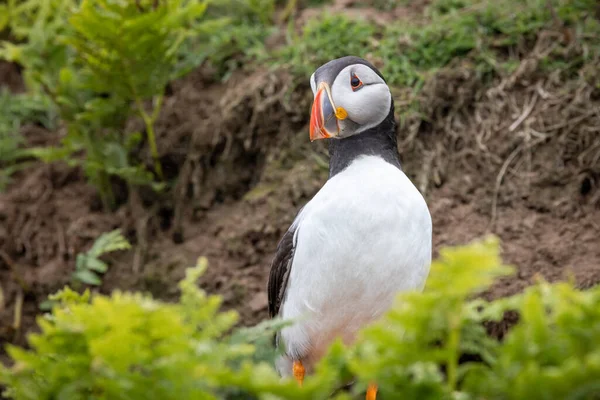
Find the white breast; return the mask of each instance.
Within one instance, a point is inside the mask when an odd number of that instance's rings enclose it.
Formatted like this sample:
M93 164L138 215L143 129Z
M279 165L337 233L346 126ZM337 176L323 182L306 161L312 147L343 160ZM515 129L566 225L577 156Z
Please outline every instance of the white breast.
M327 182L302 211L295 222L297 226L297 243L286 294L281 311L281 318L299 320L293 326L287 327L281 333L287 356L277 362L281 375L291 374L291 359L301 357L308 371L325 352L332 339L338 336L351 343L357 330L375 319L388 309L399 290L423 289L431 261L432 224L429 211L423 197L402 171L376 156L363 156Z

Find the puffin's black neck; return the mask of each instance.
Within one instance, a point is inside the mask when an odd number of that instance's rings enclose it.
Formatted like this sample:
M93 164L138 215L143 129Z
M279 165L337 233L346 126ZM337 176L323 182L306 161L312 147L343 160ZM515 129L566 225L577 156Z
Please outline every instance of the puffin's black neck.
M374 155L383 158L384 160L401 169L399 154L397 148L396 127L396 123L394 115L394 107L392 103L389 115L379 125L362 132L346 138L329 140L329 153L330 157L329 168L329 179L346 168L358 157L364 155Z

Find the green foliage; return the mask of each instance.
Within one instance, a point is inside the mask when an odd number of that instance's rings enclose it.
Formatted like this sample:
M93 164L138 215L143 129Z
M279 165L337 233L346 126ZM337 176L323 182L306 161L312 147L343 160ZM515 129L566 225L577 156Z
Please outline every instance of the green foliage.
M528 289L518 298L521 321L503 343L491 368L477 368L469 375L465 387L484 398L497 399L547 399L551 398L572 399L598 399L600 395L600 292L597 287L588 292L579 292L573 289L572 284L562 283L551 285L543 282L538 285Z
M7 394L14 398L39 400L60 398L69 399L107 398L114 399L210 399L223 398L225 392L247 394L293 391L294 385L290 382L281 384L275 372L265 364L250 365L242 361L254 351L252 345L221 340L237 321L237 315L233 312L219 313L221 298L207 295L196 287L196 281L206 268L206 260L199 260L198 265L188 271L180 286L182 292L180 302L176 304L161 303L146 295L115 292L110 297L97 295L90 298L89 293L79 296L67 290L54 297L59 301L53 308L51 318L38 318L41 333L30 335L31 351L9 345L8 352L16 363L11 369L0 369L1 380L9 386Z
M0 368L0 381L8 385L7 395L15 399L72 399L95 398L134 399L239 399L244 398L277 399L361 399L368 383L377 382L382 398L455 399L539 399L558 398L591 399L598 395L600 382L600 287L578 292L571 283L538 283L519 295L489 302L477 297L498 278L508 276L513 268L501 264L498 241L491 238L460 247L442 249L440 258L434 262L425 291L401 293L392 309L379 321L364 329L353 346L347 348L337 341L300 389L292 380L280 380L271 365L275 352L265 344L274 331L290 322L268 321L251 328L232 329L237 320L236 312L219 312L221 299L198 290L196 283L206 268L206 259L201 259L180 284L182 294L179 303L162 303L144 295L115 292L111 296L78 294L67 288L53 297L52 313L38 319L42 333L29 335L30 351L9 345L8 351L15 363L11 368ZM522 318L501 342L488 336L482 323L500 320L507 310L516 310ZM348 393L336 391L353 378L356 383Z
M490 286L496 278L509 274L511 269L502 265L496 240L488 241L441 251L441 258L432 264L429 281L423 293L410 293L400 296L395 307L383 321L364 331L362 343L358 345L355 359L351 361L351 369L367 382L377 378L380 383L380 389L383 394L405 393L411 398L445 398L455 391L463 366L459 366L459 356L465 353L479 357L490 363L495 343L487 335L482 323L486 316L485 308L479 309L479 303L472 304L466 300ZM438 367L443 365L446 370L446 377ZM380 375L385 371L383 379Z
M373 0L373 6L378 9L384 11L389 11L399 6L406 6L410 5L411 1L412 0Z
M155 3L151 2L122 2L110 0L83 0L76 12L70 17L69 21L74 30L74 34L66 39L77 53L77 61L89 68L92 79L87 84L94 92L104 93L108 87L115 96L140 101L163 93L165 85L178 73L173 67L180 45L190 33L188 26L197 22L202 16L206 8L206 3L181 0L173 0Z
M408 86L419 89L432 74L456 59L470 59L481 74L493 73L504 74L515 60L506 56L506 49L516 56L525 43L535 41L537 35L545 28L557 29L557 23L578 27L578 35L589 50L582 55L588 63L597 59L600 52L600 45L597 38L600 33L599 23L595 17L596 3L592 0L535 0L524 2L517 0L488 1L484 0L436 0L427 8L427 20L402 21L380 27L359 19L350 19L342 15L328 16L309 21L300 36L293 37L288 46L276 53L276 63L287 62L296 73L304 79L319 65L333 58L349 54L372 58L382 64L382 72L390 84L396 86ZM564 47L559 47L545 61L555 64L557 59L564 61ZM394 2L380 7L396 7ZM577 63L569 59L569 65L577 67Z
M194 27L194 36L184 43L180 59L182 73L187 72L204 61L209 62L216 70L219 77L226 79L234 70L246 67L253 59L264 58L266 51L264 44L265 39L276 30L273 21L275 6L275 0L221 0L209 2L206 11L206 22Z
M93 80L93 75L79 60L79 55L67 42L77 34L68 20L77 10L78 2L74 0L27 0L22 5L13 7L14 18L8 28L22 41L18 43L3 42L0 47L0 57L23 65L23 77L31 94L48 98L66 125L67 133L60 146L28 149L28 154L48 162L63 160L72 165L81 165L91 182L97 186L106 206L111 207L114 203L109 177L111 173L119 175L123 170L131 175L132 166L127 161L127 148L123 145L129 142L123 139L120 131L129 112L126 100L115 96L102 97L95 94L88 83ZM151 178L141 168L137 168L137 176L147 183ZM85 151L83 160L78 155L81 151Z
M176 68L178 53L181 45L192 32L190 26L198 22L203 15L206 8L206 3L186 0L125 2L112 0L83 0L80 6L69 19L74 33L64 39L75 51L75 62L83 66L83 86L98 96L110 89L110 98L114 99L113 103L95 104L89 107L92 112L100 110L107 105L110 116L119 115L121 121L128 115L119 113L119 109L133 101L138 113L145 122L147 138L154 161L155 171L162 178L162 171L159 160L154 129L154 124L161 108L163 94L167 83L179 74ZM143 102L148 99L153 99L153 110L148 114Z
M44 97L21 94L16 95L12 94L6 89L2 88L0 91L0 190L2 190L8 182L11 174L27 165L19 160L27 155L27 151L22 148L23 140L20 133L20 127L25 124L30 123L36 123L51 129L54 127L56 117L50 104Z
M91 292L87 289L81 294L72 290L68 287L64 288L56 293L49 296L49 300L57 304L64 308L74 304L88 304L91 299ZM51 315L47 315L46 317L51 319Z
M391 398L400 394L408 398L431 399L510 399L589 398L598 393L600 360L600 286L586 292L576 290L571 283L550 284L542 282L527 289L524 294L489 302L473 297L486 289L499 277L508 276L512 269L501 264L497 240L490 239L465 246L442 250L440 259L433 263L428 283L423 293L408 293L400 295L394 308L379 322L365 329L344 365L359 381L358 390L364 389L369 382L378 381L382 397ZM484 321L501 321L505 311L516 310L522 318L502 342L490 338L483 326Z
M406 25L392 25L385 30L379 51L384 63L384 73L393 84L419 87L429 75L456 58L470 57L478 66L482 73L498 69L500 64L505 61L501 51L496 54L496 50L521 45L527 41L535 40L536 36L544 27L551 28L557 23L549 6L550 3L566 26L592 18L594 6L592 1L583 1L576 3L564 0L536 0L525 2L505 0L495 2L477 1L437 0L430 8L431 20L424 26Z
M591 68L600 60L599 23L595 16L595 0L537 0L528 1L436 0L429 5L425 18L395 22L384 27L342 15L326 15L308 22L299 36L290 27L288 45L271 51L264 46L265 39L278 28L273 25L275 0L230 0L215 2L183 0L125 2L114 0L9 0L2 6L9 17L3 22L18 41L0 43L0 57L21 64L31 97L48 99L49 109L57 110L69 133L58 147L29 149L27 154L48 161L65 160L72 165L81 165L91 183L98 187L107 209L115 205L110 177L118 176L132 185L151 185L158 191L170 182L155 182L162 176L154 129L161 108L165 86L205 61L211 63L222 77L255 61L289 66L304 82L317 66L335 57L354 54L375 60L392 86L408 86L418 91L427 79L438 70L459 59L475 67L482 77L512 73L519 64L522 50L530 46L543 29L560 29L559 24L571 28L583 47L581 52L568 51L568 43L560 44L539 62L543 71L560 70L575 77L591 75L591 84L600 85ZM145 122L143 132L125 132L125 122L136 115ZM150 170L138 153L142 145L148 145L155 166ZM400 0L376 4L385 8L405 4ZM13 149L19 138L11 133L10 142Z
M221 0L210 3L208 11L208 15L214 18L226 16L231 21L234 19L239 22L256 23L267 25L271 22L275 9L275 0ZM230 11L235 9L235 14Z
M366 56L365 52L369 49L372 37L375 32L375 27L367 22L351 19L342 15L327 15L319 19L310 20L304 28L302 35L294 38L290 45L280 50L277 54L277 62L290 66L295 73L306 78L311 75L315 68L331 59L349 55Z
M19 63L23 68L23 77L28 88L35 94L42 93L46 94L51 93L57 96L61 95L59 78L61 69L69 66L71 53L68 48L62 41L64 35L69 32L70 27L66 22L66 18L77 3L75 0L27 0L20 2L9 0L8 5L10 20L8 26L11 32L20 42L14 43L7 41L0 42L0 58Z
M427 10L427 14L441 14L441 15L450 13L464 8L473 2L466 0L438 0L433 2Z
M274 6L273 0L242 0L211 4L197 0L137 1L99 0L27 0L21 3L11 0L7 6L12 19L7 23L11 33L21 41L14 43L6 41L0 43L0 58L19 63L24 67L24 79L31 93L49 98L67 128L67 135L59 146L29 149L28 154L48 162L64 160L73 165L81 165L91 183L98 188L107 209L115 205L111 182L111 176L118 176L132 185L150 185L160 191L164 186L162 168L159 159L154 127L162 106L165 89L169 82L183 75L207 59L216 64L225 64L241 50L248 51L264 39ZM154 162L153 172L147 169L143 160L132 153L145 139ZM134 116L140 117L145 123L145 132L125 132L125 121ZM224 27L230 24L236 26L241 40L233 38ZM160 180L156 183L154 173Z
M97 274L104 274L108 269L108 265L98 258L104 254L120 250L130 249L131 245L121 234L119 228L110 232L103 234L97 238L91 248L85 253L78 254L76 260L76 269L73 275L75 279L85 284L96 285L101 284L101 279Z
M30 123L38 124L52 130L56 125L56 112L51 107L51 103L44 97L27 94L12 94L8 89L0 88L0 132L1 138L8 134L18 132L18 128L22 125ZM0 160L6 160L11 152L13 154L17 147L12 147L3 141L0 148L3 152L0 156Z

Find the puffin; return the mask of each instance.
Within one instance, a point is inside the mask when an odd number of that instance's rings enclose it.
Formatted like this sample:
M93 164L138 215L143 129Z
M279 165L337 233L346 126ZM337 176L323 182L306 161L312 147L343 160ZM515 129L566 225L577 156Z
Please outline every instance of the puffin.
M329 175L327 181L308 203L303 206L279 242L272 262L268 283L268 305L270 317L293 321L274 336L274 343L280 354L275 361L276 370L283 378L293 376L301 386L305 375L311 373L332 342L339 338L347 345L352 344L361 329L379 318L389 309L400 292L423 289L429 273L432 256L432 220L425 199L403 171L397 146L396 124L392 94L381 72L367 60L353 55L332 60L319 67L310 77L310 84L314 97L310 118L310 141L327 140L329 155ZM367 387L366 400L375 400L377 392L376 382Z

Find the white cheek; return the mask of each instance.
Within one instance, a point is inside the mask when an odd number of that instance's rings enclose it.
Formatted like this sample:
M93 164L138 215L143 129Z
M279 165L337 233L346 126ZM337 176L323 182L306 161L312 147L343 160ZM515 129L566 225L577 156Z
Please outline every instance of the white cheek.
M355 92L350 88L341 88L336 106L341 106L346 110L350 119L360 125L363 130L377 125L383 121L387 116L389 112L391 104L391 95L386 84L377 84L375 85L364 86L361 90Z

